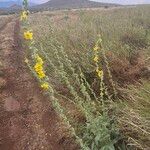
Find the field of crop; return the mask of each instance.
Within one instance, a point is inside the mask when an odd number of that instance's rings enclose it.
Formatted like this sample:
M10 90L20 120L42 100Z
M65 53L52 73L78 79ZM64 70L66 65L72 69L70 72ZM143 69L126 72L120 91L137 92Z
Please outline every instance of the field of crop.
M26 148L28 150L81 150L149 150L150 144L150 45L150 5L140 5L142 6L101 9L63 10L47 12L28 13L26 9L22 12L20 21L17 20L15 16L0 16L0 41L2 44L0 47L0 71L3 72L0 76L0 97L3 101L0 101L0 149L4 150L9 149L12 144L11 150L22 150ZM1 81L5 81L2 87Z

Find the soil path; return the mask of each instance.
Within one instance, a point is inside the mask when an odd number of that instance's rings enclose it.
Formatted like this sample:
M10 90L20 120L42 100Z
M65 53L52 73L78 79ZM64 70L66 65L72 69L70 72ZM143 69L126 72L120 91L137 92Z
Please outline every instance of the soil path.
M24 62L24 58L25 54L21 46L21 42L19 38L19 21L13 19L4 26L0 32L0 60L4 67L0 69L3 71L3 75L0 76L0 82L4 84L0 88L0 150L76 150L77 148L75 144L68 138L65 136L61 127L62 123L51 106L51 104L48 97L43 95L41 90L38 87L37 83L30 73Z

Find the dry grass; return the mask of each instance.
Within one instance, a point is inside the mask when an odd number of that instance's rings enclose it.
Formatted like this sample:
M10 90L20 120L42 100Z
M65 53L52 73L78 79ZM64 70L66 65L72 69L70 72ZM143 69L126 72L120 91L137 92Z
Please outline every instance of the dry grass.
M150 121L150 112L149 114L150 103L149 98L150 100L150 82L144 81L140 84L130 86L128 90L126 89L122 90L129 96L118 105L121 113L118 120L119 122L120 128L121 128L123 133L128 140L131 146L132 147L136 147L137 149L148 150L150 146L150 142L149 144L150 138L150 125L149 127Z
M0 15L0 31L2 27L5 26L6 23L9 22L12 17L12 15L6 16Z
M97 80L95 78L94 69L94 65L92 61L91 49L92 49L99 33L102 35L103 45L110 64L110 70L112 71L114 80L117 84L119 89L123 86L125 89L120 90L120 96L123 97L121 101L116 100L115 104L119 113L118 121L120 130L125 140L127 146L126 149L139 149L148 150L150 138L149 120L150 116L149 107L150 93L149 89L150 85L149 81L150 67L149 59L150 53L150 11L149 6L138 6L136 7L124 8L103 10L101 9L77 10L69 11L45 12L32 14L30 18L30 22L35 34L36 42L38 49L42 44L51 61L53 61L56 66L58 65L57 59L55 57L55 52L51 44L55 45L56 47L62 45L72 63L75 70L78 71L79 66L82 68L87 80L91 85L95 91L99 90L99 86L96 87ZM50 66L47 66L47 70L56 90L63 88L62 84L58 77ZM65 68L68 75L68 78L73 85L75 84L69 71ZM66 67L63 56L59 58L64 65ZM67 90L60 94L63 94L69 98ZM103 65L103 57L101 62ZM144 83L141 79L145 79ZM106 77L106 84L108 79ZM136 84L137 82L142 84Z

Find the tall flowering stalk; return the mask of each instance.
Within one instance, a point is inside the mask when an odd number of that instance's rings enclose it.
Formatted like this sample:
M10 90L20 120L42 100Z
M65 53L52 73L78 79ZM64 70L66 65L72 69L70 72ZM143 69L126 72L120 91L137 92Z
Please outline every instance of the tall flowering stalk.
M99 77L101 82L100 85L100 89L101 93L100 93L102 100L104 96L104 94L109 98L107 99L111 100L111 97L108 92L108 89L104 82L104 73L103 71L99 66L98 62L100 61L99 54L99 50L101 50L101 53L104 60L104 64L105 63L108 74L109 81L112 87L113 91L113 93L115 96L116 98L117 92L115 86L115 84L112 78L112 75L110 69L109 63L106 56L105 51L103 48L102 41L101 37L99 37L99 39L96 43L95 47L93 48L94 54L94 58L93 60L95 63L97 76Z
M44 69L44 63L43 59L39 56L38 51L34 46L33 44L35 43L33 38L33 34L32 31L26 28L23 35L24 35L24 39L29 42L29 49L34 51L32 53L33 62L35 63L33 67L30 64L28 59L25 59L25 61L30 70L38 80L40 84L40 87L44 90L46 90L50 97L52 102L52 104L56 111L63 120L70 130L70 132L75 138L77 142L80 146L82 150L88 150L90 149L86 146L85 145L80 137L76 134L75 130L71 125L66 115L65 114L64 108L60 105L59 101L54 96L54 91L52 87L48 81L49 81L48 77ZM28 0L23 0L23 10L21 14L20 20L23 22L27 22L28 16L27 14L28 10L27 11L28 5Z
M78 93L74 87L71 83L68 77L67 78L67 73L65 71L64 65L61 61L61 59L58 53L58 52L57 48L53 45L51 43L51 45L53 48L55 57L56 57L59 67L57 70L60 70L56 73L58 73L67 87L70 91L70 92L74 98L75 105L76 104L77 104L85 115L88 121L89 116L91 116L94 111L96 111L95 107L93 107L93 103L89 103L91 102L86 99L86 94L85 96L86 91L85 86L81 85L83 84L79 85L82 87L80 87L82 91L83 94L84 92L85 99L85 103L84 100ZM46 58L48 58L47 56ZM87 96L89 96L88 94ZM51 62L52 64L52 61Z
M23 0L23 10L28 10L28 0Z
M27 12L28 11L22 11L21 14L20 20L23 21L23 20L27 20L28 15Z
M44 63L41 57L37 54L35 57L36 61L36 65L35 63L34 69L40 79L42 79L46 76L43 68L43 63Z
M95 112L96 111L95 106L95 102L91 100L94 98L96 101L97 99L96 95L87 81L85 77L80 68L79 66L78 71L78 73L74 68L72 62L69 58L67 54L64 49L64 48L61 44L56 38L57 37L50 37L49 40L50 40L49 45L54 51L55 56L57 60L57 63L59 63L59 69L55 66L55 70L59 70L59 74L61 73L62 75L61 76L63 80L69 89L71 93L75 98L79 104L79 100L82 101L83 101L83 105L86 107L86 111L90 113L89 109L90 110L91 108L91 112ZM47 60L49 60L51 67L52 65L53 67L52 62L43 50L43 46L42 49L42 54L43 52ZM73 80L74 78L74 83L72 86L69 76L70 75ZM76 88L80 88L79 89L81 93L81 94L76 91ZM65 68L66 66L69 71L69 74L65 69ZM51 27L50 25L50 31L53 31ZM93 98L91 98L91 93L93 97ZM73 86L76 85L77 85L77 87ZM53 44L54 43L56 44ZM90 95L89 93L90 92Z
M45 52L44 49L42 52L44 55L46 61L44 62L44 59L39 55L39 51L35 46L34 35L32 31L29 27L30 26L25 26L23 35L26 42L27 42L28 46L31 51L31 56L32 60L30 64L28 59L25 59L25 61L30 70L37 79L39 82L40 86L50 97L50 99L55 110L68 128L69 128L70 134L74 137L76 141L80 146L82 150L90 150L89 145L90 146L86 141L82 135L82 139L77 135L75 130L71 125L70 121L67 117L65 109L59 102L59 100L55 97L55 93L53 87L49 81L50 81L44 68L45 62L48 61L55 71L57 75L59 75L64 82L67 87L70 91L74 98L73 102L77 105L79 109L83 111L85 115L87 120L85 128L86 128L86 132L88 135L86 134L86 138L89 138L90 142L94 140L97 142L94 146L98 147L97 146L98 142L101 142L101 139L99 135L97 135L97 131L93 132L97 128L99 131L100 125L104 125L104 129L100 130L106 132L100 132L100 135L105 137L104 138L111 136L110 135L110 129L107 127L110 127L109 120L105 120L105 116L102 114L108 114L106 113L101 114L97 110L95 104L96 103L91 103L91 98L89 93L88 93L90 89L91 94L92 93L96 100L97 100L97 98L95 94L86 80L86 79L83 74L81 69L79 69L80 75L77 74L70 61L67 55L62 48L62 46L60 49L51 42L50 43L51 48L54 50L54 54L56 58L58 66L57 67ZM104 108L104 95L108 95L107 87L105 86L104 79L104 73L102 67L100 67L99 63L100 59L99 54L102 53L102 42L101 38L99 38L94 48L93 49L94 54L93 63L94 61L96 67L95 70L96 74L100 80L100 93L101 99L102 105L103 107ZM77 82L77 84L79 84L80 91L81 93L78 92L76 88L72 85L72 82L71 82L67 72L65 70L65 66L62 62L59 52L61 52L62 56L64 57L68 67L70 69L72 76ZM23 0L23 10L21 14L20 20L26 23L23 25L27 25L28 21L28 17L29 13L28 8L28 0ZM103 113L105 110L103 109ZM82 97L81 95L82 92ZM104 117L104 122L103 120Z
M67 126L68 127L71 134L71 135L75 137L77 142L80 146L82 150L90 150L84 143L82 139L77 135L75 130L71 125L71 124L68 119L66 115L65 116L65 111L63 107L60 105L59 101L54 95L54 91L52 85L51 85L48 83L45 84L44 82L44 86L43 84L40 85L45 87L43 88L46 88L48 94L49 94L52 104L52 105L55 109L59 116L60 116ZM25 61L30 70L37 79L40 83L41 81L31 65L30 64L28 59L25 60Z
M22 7L23 5L21 14L20 19L22 22L27 22L28 18L29 11L28 10L28 0L23 0L23 4Z
M104 73L102 69L99 65L100 57L99 58L100 51L102 47L101 46L102 39L99 37L99 38L95 45L93 49L94 56L93 61L96 67L96 69L95 70L97 75L100 80L100 94L102 105L104 105L104 102L103 104L104 100L104 85L103 87L104 83Z
M88 94L88 89L90 92L93 96L96 101L97 99L97 98L94 92L87 81L83 73L82 72L81 68L79 68L79 71L80 75L76 73L71 61L68 56L66 52L65 52L63 47L61 45L60 50L60 51L62 55L63 56L67 66L68 66L69 70L71 71L72 75L76 81L78 85L79 86L82 93L85 98L86 96L86 99L91 101L91 98L89 92ZM85 82L85 86L84 84ZM83 90L84 89L86 90Z
M103 49L103 54L104 60L106 67L108 73L109 81L112 87L114 96L117 97L117 93L116 86L111 73L109 63L104 50Z

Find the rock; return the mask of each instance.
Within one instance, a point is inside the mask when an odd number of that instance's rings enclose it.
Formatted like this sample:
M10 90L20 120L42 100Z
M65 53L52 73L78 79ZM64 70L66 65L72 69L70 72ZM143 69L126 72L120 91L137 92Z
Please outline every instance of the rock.
M0 77L0 89L5 87L6 85L6 80L4 80L4 79Z
M9 97L5 99L5 103L4 106L7 112L8 110L9 112L12 111L19 111L20 109L20 103L12 97Z

